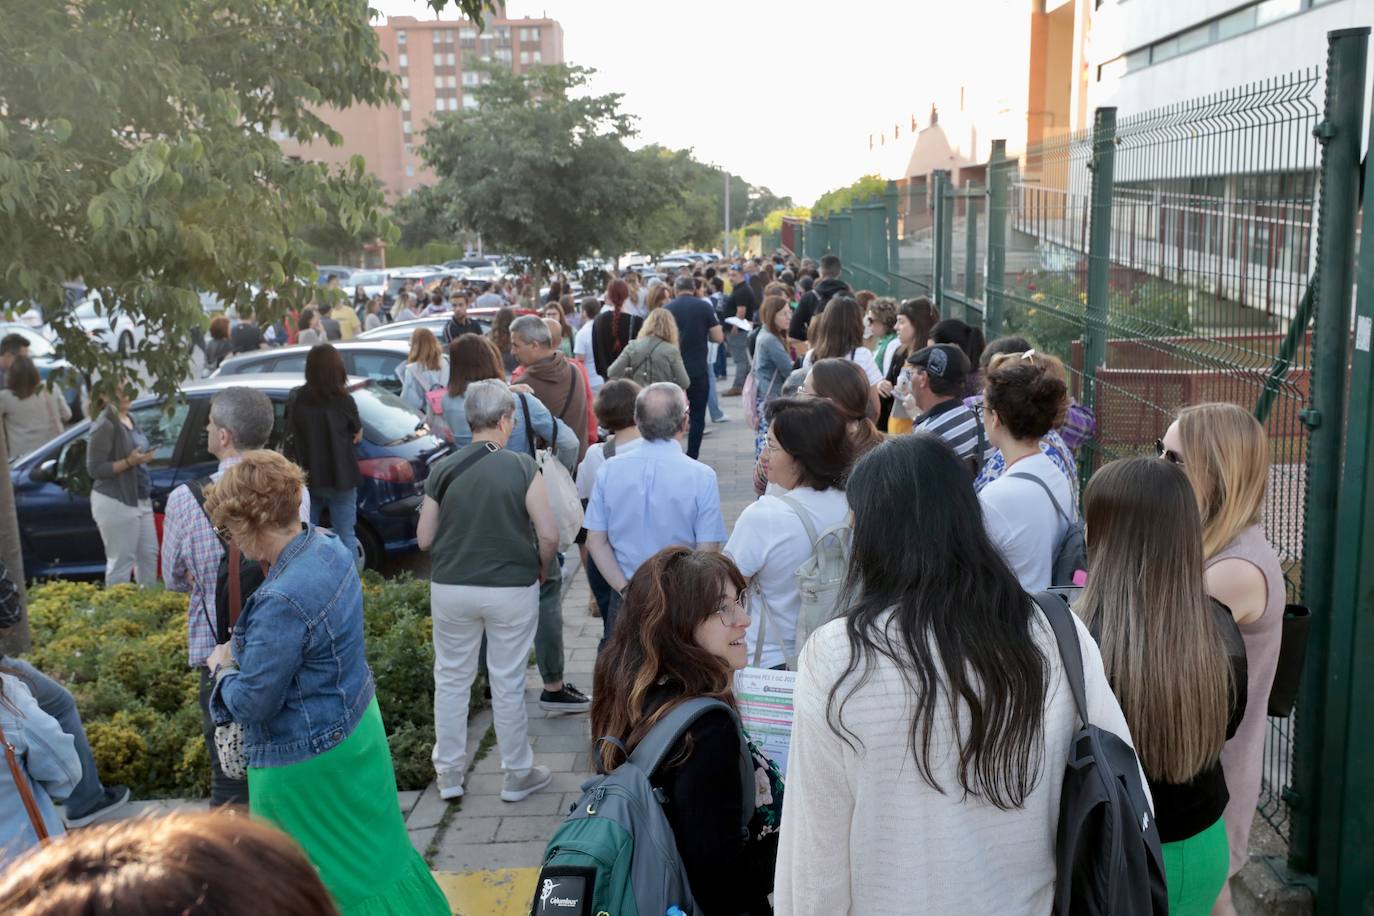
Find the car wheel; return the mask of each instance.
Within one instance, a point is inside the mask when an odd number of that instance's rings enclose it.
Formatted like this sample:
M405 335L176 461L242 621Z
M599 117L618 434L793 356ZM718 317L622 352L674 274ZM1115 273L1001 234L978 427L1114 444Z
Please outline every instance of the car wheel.
M355 524L355 534L362 559L365 568L381 572L383 562L385 558L385 551L379 536L364 522L360 520Z
M133 336L130 332L124 331L119 336L117 344L117 352L122 357L127 357L133 352L134 346Z

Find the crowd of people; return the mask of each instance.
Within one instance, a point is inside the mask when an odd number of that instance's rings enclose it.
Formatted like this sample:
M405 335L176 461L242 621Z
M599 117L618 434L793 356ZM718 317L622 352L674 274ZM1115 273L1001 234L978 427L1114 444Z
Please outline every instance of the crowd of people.
M1090 721L1133 746L1158 829L1173 914L1231 913L1226 880L1243 866L1259 790L1265 704L1277 661L1286 585L1260 522L1269 470L1264 428L1241 407L1210 403L1181 409L1149 457L1126 457L1099 468L1080 497L1078 449L1095 433L1095 417L1074 400L1064 364L1018 336L992 340L922 298L899 302L849 287L837 256L815 262L781 256L682 269L644 284L637 272L607 277L601 295L576 300L556 281L541 302L526 288L482 292L500 311L488 334L467 318L461 290L423 300L453 317L442 335L417 328L403 373L403 397L455 445L426 478L417 538L430 557L435 689L434 776L443 799L462 797L473 750L466 746L468 697L481 671L489 685L506 802L518 802L552 783L529 739L524 673L533 652L545 711L589 715L598 771L616 771L674 708L699 697L722 702L675 737L662 765L650 775L698 910L711 913L1050 912L1062 775L1079 718L1042 594L1051 589L1073 606ZM167 586L188 592L188 664L197 672L215 805L242 806L295 838L326 894L302 882L300 911L447 912L441 895L404 834L374 685L362 651L361 591L351 539L359 423L325 321L350 326L337 308L302 316L298 338L314 344L287 413L284 456L265 449L274 420L264 395L231 387L213 399L207 438L221 465L211 480L178 488L168 503L161 558ZM61 831L51 805L94 777L73 710L62 716L40 674L0 662L0 724L25 757L42 821ZM90 455L105 527L121 532L118 575L151 582L156 556L139 433L117 401L102 411ZM740 731L733 675L747 666L795 672L794 716L786 775ZM699 459L708 417L755 426L755 500L728 527L716 470ZM603 627L590 697L564 678L563 594L575 546ZM40 914L36 883L63 874L85 895L93 848L89 833L30 856L0 877L0 898ZM112 832L106 842L152 855L203 831L273 848L288 875L300 858L237 821L184 821ZM5 814L0 824L20 850L39 841L23 814ZM419 314L421 298L405 290L390 318ZM739 792L741 746L753 772ZM719 402L738 396L741 410L728 419ZM327 508L333 532L315 527Z

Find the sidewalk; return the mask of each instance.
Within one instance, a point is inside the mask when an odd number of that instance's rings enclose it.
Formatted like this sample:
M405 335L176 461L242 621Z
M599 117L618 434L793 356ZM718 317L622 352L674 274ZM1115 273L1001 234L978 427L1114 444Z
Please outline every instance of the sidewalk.
M502 776L495 747L472 766L460 804L445 805L431 783L411 809L407 819L414 843L421 852L432 851L427 860L460 916L528 914L538 868L547 842L580 793L580 785L593 774L589 717L545 713L537 704L542 682L532 664L526 678L530 733L537 763L553 769L553 785L516 804L499 800ZM708 424L700 458L717 471L727 528L753 498L754 432L745 424L740 398L721 399L730 423ZM565 583L563 605L566 678L590 694L597 645L602 633L602 621L588 613L590 590L579 567ZM490 709L470 722L469 747L477 748L490 729Z

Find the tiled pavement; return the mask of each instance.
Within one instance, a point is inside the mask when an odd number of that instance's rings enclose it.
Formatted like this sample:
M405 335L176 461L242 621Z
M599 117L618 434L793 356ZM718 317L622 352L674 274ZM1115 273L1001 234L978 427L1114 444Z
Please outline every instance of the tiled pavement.
M548 840L579 793L580 784L593 774L589 717L545 713L537 704L541 681L532 665L526 680L531 739L537 763L551 767L554 773L552 786L518 803L504 803L499 798L502 776L495 748L471 768L461 805L445 806L433 785L426 789L407 816L413 838L420 851L435 847L430 862L460 916L527 913L533 893L535 874ZM744 421L739 397L722 400L730 423L708 423L709 434L703 441L701 459L716 469L727 527L753 498L754 434ZM589 590L583 570L577 568L565 582L563 605L566 677L588 693L602 622L588 613ZM470 724L469 747L475 748L491 722L488 710Z

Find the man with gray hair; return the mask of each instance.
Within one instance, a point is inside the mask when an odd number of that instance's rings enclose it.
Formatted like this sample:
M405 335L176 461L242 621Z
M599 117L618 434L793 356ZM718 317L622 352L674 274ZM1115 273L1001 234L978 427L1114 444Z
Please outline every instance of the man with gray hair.
M469 383L464 393L464 407L473 442L437 463L427 478L417 529L417 542L431 554L431 613L433 625L436 741L432 758L442 799L462 797L468 761L467 714L482 638L486 636L488 677L492 693L493 717L504 776L501 799L515 803L550 784L551 769L536 765L528 734L528 718L524 696L525 670L538 623L541 572L553 563L558 544L557 524L542 475L530 455L505 447L514 428L515 399L503 381L491 379Z
M639 566L659 549L677 544L704 550L717 550L726 537L715 470L683 454L681 441L688 428L688 403L681 386L663 381L647 386L635 399L635 424L644 442L635 451L609 458L598 470L584 519L589 553L614 592L603 620L603 647L612 632L622 593Z
M179 486L167 497L160 562L167 589L191 593L188 605L188 666L199 669L202 724L211 766L211 805L248 804L247 780L227 777L220 767L214 740L214 725L208 713L208 699L213 683L205 663L216 644L218 575L225 547L203 509L203 489L240 460L240 452L266 447L275 423L274 406L264 393L244 386L227 387L211 399L207 425L207 450L220 461L217 470L207 478ZM303 488L299 515L303 523L309 523L309 494Z

